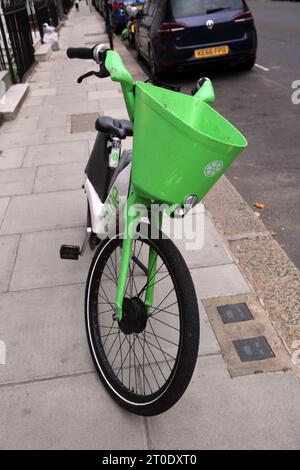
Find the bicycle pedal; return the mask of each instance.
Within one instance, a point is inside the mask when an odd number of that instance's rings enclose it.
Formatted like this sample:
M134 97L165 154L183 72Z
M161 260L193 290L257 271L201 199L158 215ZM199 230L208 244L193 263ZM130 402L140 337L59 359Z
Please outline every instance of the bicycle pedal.
M79 246L71 245L62 245L60 249L60 257L61 259L74 260L78 260L80 256L80 248Z

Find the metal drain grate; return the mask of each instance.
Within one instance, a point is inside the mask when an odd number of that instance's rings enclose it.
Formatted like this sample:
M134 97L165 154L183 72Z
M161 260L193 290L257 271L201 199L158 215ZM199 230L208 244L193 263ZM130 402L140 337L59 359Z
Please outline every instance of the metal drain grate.
M238 354L241 361L246 362L262 360L270 359L276 357L270 346L267 340L263 335L259 337L237 340L233 341L234 346Z
M250 311L246 303L240 303L236 304L230 304L222 306L218 306L217 308L218 312L221 317L224 324L253 320L253 316Z

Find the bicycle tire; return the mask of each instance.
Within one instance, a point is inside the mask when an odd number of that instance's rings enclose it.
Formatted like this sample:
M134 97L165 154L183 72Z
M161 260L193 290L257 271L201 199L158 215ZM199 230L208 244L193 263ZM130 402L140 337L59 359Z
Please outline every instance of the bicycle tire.
M105 263L109 256L122 244L118 236L113 239L102 241L98 248L92 261L86 284L85 313L86 328L89 347L98 374L107 391L117 403L128 411L138 415L151 416L164 412L173 406L181 397L185 391L192 377L197 360L199 344L199 317L198 304L192 279L187 266L181 254L173 242L160 232L159 239L154 240L149 237L143 241L154 249L165 263L176 291L180 314L180 344L173 369L167 382L154 394L149 394L145 396L131 393L120 381L112 369L103 348L95 318L99 316L98 310L95 314L95 306L97 302L99 289L96 285L101 282L101 277L105 269Z

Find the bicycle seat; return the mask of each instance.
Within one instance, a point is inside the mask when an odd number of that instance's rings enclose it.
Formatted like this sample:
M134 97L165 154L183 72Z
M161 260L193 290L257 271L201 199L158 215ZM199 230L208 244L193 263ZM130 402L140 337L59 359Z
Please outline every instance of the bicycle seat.
M114 119L111 117L105 116L101 116L96 121L96 130L104 132L108 134L112 137L116 137L121 139L125 139L126 137L133 136L133 130L132 123L128 120L122 120Z

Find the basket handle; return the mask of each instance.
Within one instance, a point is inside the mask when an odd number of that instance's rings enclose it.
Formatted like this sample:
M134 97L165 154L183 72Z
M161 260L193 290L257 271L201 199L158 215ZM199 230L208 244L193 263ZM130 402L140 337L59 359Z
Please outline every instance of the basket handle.
M195 93L194 98L200 99L208 104L216 102L215 101L215 95L214 88L210 79L206 78L204 82L201 86L199 90Z

